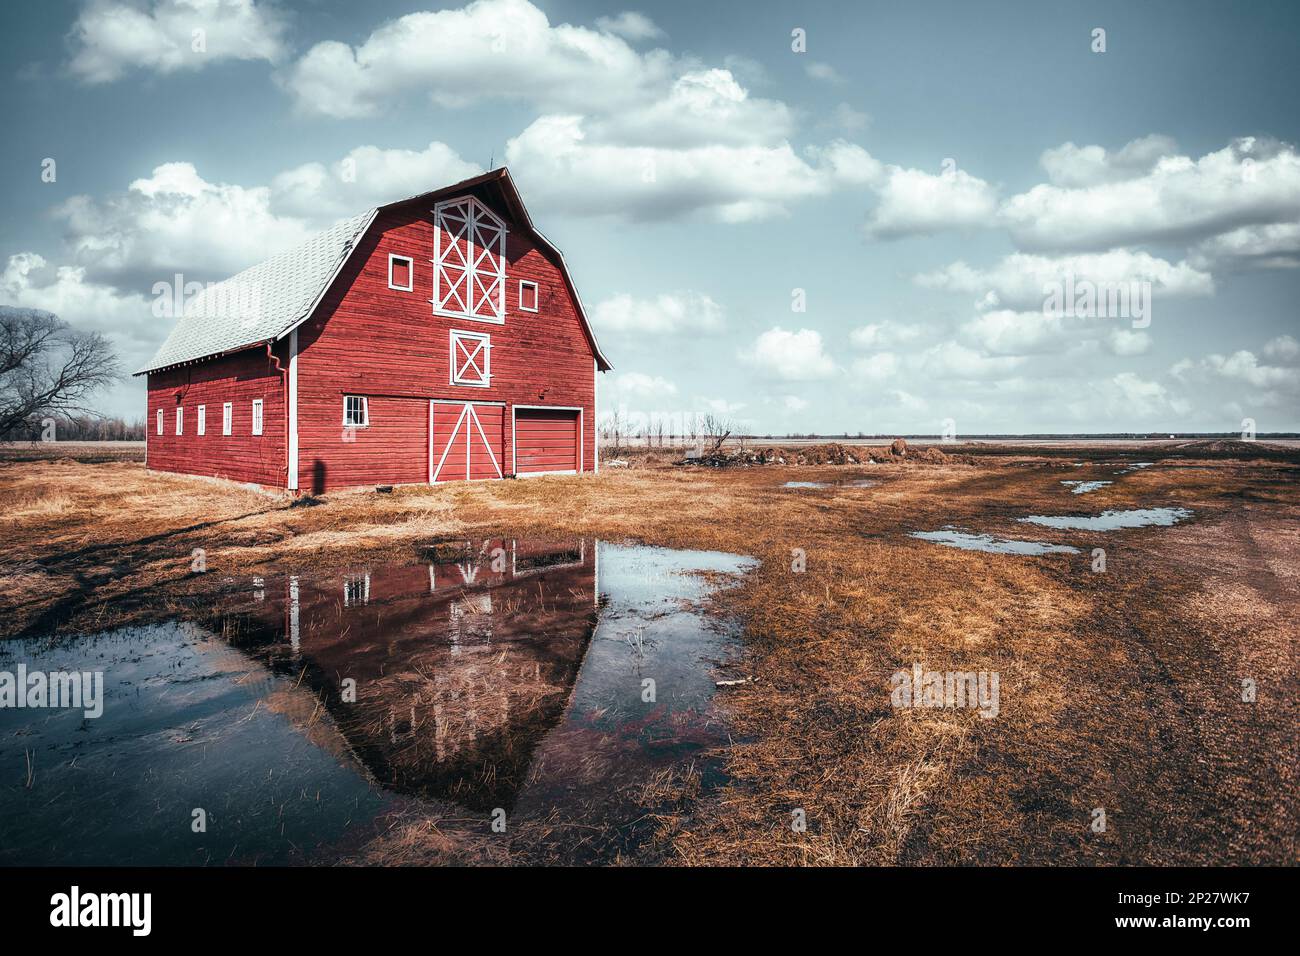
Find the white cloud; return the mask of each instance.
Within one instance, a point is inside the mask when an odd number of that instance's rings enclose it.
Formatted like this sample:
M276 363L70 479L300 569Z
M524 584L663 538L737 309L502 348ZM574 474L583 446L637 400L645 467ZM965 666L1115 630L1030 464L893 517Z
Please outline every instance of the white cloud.
M660 28L646 15L633 11L624 11L612 17L598 17L595 24L601 31L619 36L631 41L654 39L665 36L664 31Z
M847 103L841 102L833 110L831 116L831 124L846 131L855 132L865 130L872 120L868 113L858 110Z
M196 273L195 277L221 278L308 238L314 230L300 219L276 215L272 210L270 188L206 182L191 163L177 162L159 165L150 176L133 181L126 192L99 202L85 196L75 196L57 207L55 215L65 223L70 251L78 264L87 266L92 276L120 275L129 272L170 275L175 271Z
M918 323L909 324L888 320L881 322L872 323L853 329L850 333L850 341L855 348L865 349L890 348L916 341L926 334L926 329Z
M1100 146L1092 145L1080 147L1071 142L1045 151L1039 159L1053 184L1068 187L1081 187L1136 178L1149 172L1162 157L1173 154L1177 148L1176 142L1169 137L1154 134L1131 141L1118 151L1111 152Z
M721 306L707 294L689 291L661 294L651 299L639 299L627 294L619 294L598 302L592 309L593 322L601 331L639 333L650 335L672 335L683 332L711 332L719 330L724 326L724 312Z
M751 347L740 353L740 359L764 374L786 381L807 381L825 379L835 374L836 368L831 358L825 353L821 333L811 329L789 331L777 326L760 334Z
M1263 351L1266 357L1279 360L1285 363L1291 363L1300 357L1300 342L1290 335L1282 335L1271 340L1264 346Z
M24 252L9 257L0 277L0 302L7 305L42 309L53 313L80 330L100 332L106 336L119 352L125 370L132 371L147 360L170 329L171 321L154 317L149 299L137 293L123 293L110 286L87 281L85 269L69 266L53 267L39 254Z
M799 396L793 395L787 395L783 397L782 404L785 410L791 412L799 412L807 409L810 403L805 399Z
M888 166L883 183L878 188L878 203L866 225L866 233L873 238L889 239L928 234L949 229L976 228L990 225L994 217L997 200L996 188L958 168L934 176L921 170Z
M608 112L646 101L669 85L678 67L663 50L640 54L615 32L565 24L552 26L545 13L526 0L476 0L462 8L409 14L384 23L356 48L335 40L317 43L289 68L282 80L303 110L338 117L372 116L395 97L421 92L442 106L459 107L494 98L526 102L547 110ZM620 20L616 25L624 28L632 21Z
M478 166L463 159L448 145L434 141L425 150L384 149L371 145L356 147L341 159L329 164L314 162L295 167L277 175L271 182L273 208L277 211L319 221L324 218L340 218L357 214L372 206L388 203L471 177L484 171Z
M976 380L1006 376L1024 363L1025 359L1020 356L989 356L956 342L948 342L930 347L919 356L919 366L928 375L959 380Z
M1151 344L1151 338L1146 332L1138 330L1120 329L1114 329L1103 340L1108 351L1117 356L1124 357L1144 354L1150 350Z
M70 64L72 72L86 82L95 84L115 81L131 68L144 68L167 74L182 70L198 70L223 59L278 61L285 51L283 37L288 23L275 7L261 6L250 0L91 0L76 19L69 38L74 51ZM201 43L196 32L202 30Z
M672 382L662 377L638 372L618 373L609 382L607 395L613 398L648 400L663 399L677 394L677 386Z
M893 378L898 372L901 366L899 356L891 352L878 352L870 356L855 360L850 368L854 377L858 379L865 379L872 382L881 382Z
M838 84L844 82L843 78L835 68L828 63L813 61L805 67L806 74L811 78L824 82Z
M1064 282L1067 276L1096 283L1100 287L1128 285L1135 282L1150 282L1153 293L1174 296L1207 296L1215 293L1212 276L1184 262L1174 264L1144 252L1117 249L1102 253L1053 257L1024 253L1007 255L993 267L981 270L959 261L937 271L916 276L915 281L922 286L974 294L995 294L990 303L1020 309L1041 307L1045 298L1045 285Z
M1203 267L1300 268L1300 221L1242 227L1204 240L1193 249L1192 261Z
M747 222L785 215L791 202L825 194L842 181L839 163L849 167L850 150L836 151L835 158L815 167L797 156L787 142L776 146L737 146L715 145L676 149L622 145L589 140L582 116L547 116L539 119L507 143L506 160L517 173L524 192L540 206L550 206L571 215L607 215L636 220L669 219L694 213L725 222Z
M1290 392L1300 391L1300 370L1293 367L1262 365L1254 353L1248 350L1239 350L1229 355L1209 354L1197 362L1185 360L1175 365L1172 371L1178 378L1191 379L1208 377L1222 379L1261 389L1280 389Z
M1193 241L1248 226L1300 220L1300 157L1291 146L1247 137L1195 160L1185 156L1164 155L1146 175L1083 187L1069 187L1041 184L1004 202L998 214L1020 247L1028 249L1103 249L1136 243L1164 241Z

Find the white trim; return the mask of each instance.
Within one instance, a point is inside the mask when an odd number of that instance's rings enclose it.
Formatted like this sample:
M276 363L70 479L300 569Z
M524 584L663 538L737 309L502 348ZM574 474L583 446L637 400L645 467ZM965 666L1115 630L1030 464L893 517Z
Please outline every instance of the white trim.
M538 283L536 281L520 279L518 285L518 309L525 312L534 313L539 312L540 304L540 292ZM535 306L532 308L526 307L523 303L524 299L523 294L525 286L529 286L533 289Z
M449 381L450 385L486 388L491 388L491 339L489 334L452 329L449 332ZM465 356L465 363L461 363L456 351L461 339L477 341L479 345L473 350L460 346ZM471 366L482 375L478 381L463 379L457 374ZM482 358L482 369L474 359L481 354Z
M233 402L225 402L223 405L222 436L231 436L233 428Z
M511 417L512 437L512 472L516 478L538 475L569 474L581 474L584 466L584 423L585 409L581 406L538 405L530 404L517 404L512 407ZM516 413L519 409L536 410L576 411L578 415L577 427L577 470L559 470L532 472L520 474L517 469L517 440Z
M288 490L299 490L299 447L298 424L298 336L296 328L289 334L289 355L287 409L287 479L286 483Z
M160 407L156 411L156 433L158 436L162 436L164 432L164 409Z
M467 419L473 422L493 464L497 479L504 478L502 470L475 409L475 405L496 405L500 403L456 402L445 400L430 400L429 446L430 450L430 484L436 483L452 447L456 442L463 425L465 431L466 469L465 480L472 480L472 434ZM436 467L432 467L432 458L435 447L433 406L436 404L457 404L463 406Z
M503 478L502 471L484 431L478 416L472 405L470 405L470 414L484 444L488 451L498 478ZM469 443L467 439L467 480L470 480L470 465L468 457L469 449Z
M176 408L175 425L175 436L183 436L184 406L179 404Z
M508 230L505 222L473 195L462 195L438 202L433 206L435 244L433 264L433 297L431 302L434 314L504 325L506 310L506 242ZM460 255L460 264L452 263L452 267L463 274L454 286L445 275L446 264L457 250ZM464 225L459 229L447 223L448 215L453 209ZM483 260L496 255L496 267L490 270L482 268ZM444 253L442 239L445 231L453 240ZM492 311L488 316L475 309L486 302ZM492 279L485 285L484 278Z
M255 436L262 436L264 428L264 399L252 399L252 410L251 433Z
M199 404L197 408L196 436L204 436L206 433L206 404Z
M454 442L469 406L469 403L465 403L449 438L446 446L436 468L431 476L430 483L436 482L448 455L451 447ZM432 434L433 428L433 422L431 417L430 429Z
M392 290L409 292L414 291L414 261L413 257L405 256L394 253L388 253L388 288ZM400 260L406 262L408 269L408 285L404 287L395 285L393 279L393 265L395 260Z
M353 393L343 395L342 427L346 429L349 428L369 428L368 403L368 396ZM348 422L348 398L359 398L361 401L362 423Z
M598 475L600 463L599 409L598 396L599 362L593 358L593 444L594 450L593 473Z

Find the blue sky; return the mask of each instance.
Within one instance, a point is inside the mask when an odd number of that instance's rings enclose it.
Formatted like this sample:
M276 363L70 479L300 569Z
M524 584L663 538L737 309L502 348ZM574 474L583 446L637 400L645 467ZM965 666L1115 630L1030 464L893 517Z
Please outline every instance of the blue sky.
M649 414L721 414L754 431L957 432L1236 431L1250 417L1261 431L1300 430L1300 357L1295 304L1300 287L1300 176L1297 38L1300 10L1293 4L1148 3L612 4L483 0L468 4L102 0L6 6L0 40L8 80L0 88L7 148L0 152L0 302L40 307L110 336L133 369L150 357L171 323L153 309L156 282L218 280L350 214L508 162L537 223L565 252L614 370L602 380L602 406ZM1150 305L1061 315L1044 310L1045 293L1069 283ZM103 397L103 410L136 418L144 402L138 379Z

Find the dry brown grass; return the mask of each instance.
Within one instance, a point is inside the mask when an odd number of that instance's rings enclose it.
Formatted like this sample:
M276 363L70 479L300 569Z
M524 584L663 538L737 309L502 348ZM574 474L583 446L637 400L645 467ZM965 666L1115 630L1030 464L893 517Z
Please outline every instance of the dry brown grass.
M653 462L593 476L330 494L322 506L294 508L282 497L227 485L148 473L135 463L28 462L0 465L4 631L96 626L177 606L212 579L276 565L338 567L360 551L409 555L416 544L460 534L582 535L751 554L763 564L717 602L746 623L743 672L756 680L720 692L737 737L724 756L731 783L703 794L691 776L646 782L657 836L639 859L696 864L1007 863L1296 863L1299 826L1294 728L1300 715L1295 679L1300 515L1294 462L1174 459L1084 496L1069 495L1060 480L1111 476L1114 449L1090 449L1063 456L1006 452L944 464L697 470ZM895 710L889 703L889 675L915 662L934 670L997 671L1001 678L1001 714L992 721L965 710ZM369 862L502 862L498 851L443 819L402 818L358 857ZM1195 520L1176 527L1094 534L1054 531L1015 523L1019 515L1169 504L1195 509ZM951 550L906 537L906 531L947 526L1077 545L1084 553L1030 558ZM784 491L783 481L871 477L877 487ZM1091 573L1089 550L1106 547L1109 572ZM1240 702L1241 679L1258 681L1257 704ZM205 549L209 575L189 571L194 548ZM790 572L792 548L807 552L807 573ZM1088 829L1096 807L1107 810L1107 833ZM806 812L807 832L791 830L794 809Z

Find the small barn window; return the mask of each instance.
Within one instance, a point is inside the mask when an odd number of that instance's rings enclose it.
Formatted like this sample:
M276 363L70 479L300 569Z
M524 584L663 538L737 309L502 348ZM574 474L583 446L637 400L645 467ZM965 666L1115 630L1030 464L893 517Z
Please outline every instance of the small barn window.
M390 254L388 258L389 275L388 284L390 289L401 291L413 291L413 258L394 254Z
M451 384L484 387L490 387L490 337L486 334L452 330L450 334L450 352Z
M183 406L178 406L176 409L175 426L175 433L178 437L183 434Z
M161 436L163 434L164 426L164 415L163 411L160 407L156 413L156 433Z
M233 403L227 402L223 404L223 415L222 434L228 436L232 434L233 412Z
M259 436L263 434L263 411L264 403L262 399L257 399L252 401L252 435Z
M432 301L435 313L504 325L506 292L506 223L472 196L439 203L435 208L434 295Z
M366 396L346 395L344 401L343 427L348 428L361 428L368 427L368 401Z
M206 406L201 404L197 408L197 421L196 434L200 436L205 435L206 429Z
M520 281L519 286L519 296L518 307L523 311L534 312L538 312L538 286L536 282L526 281Z

